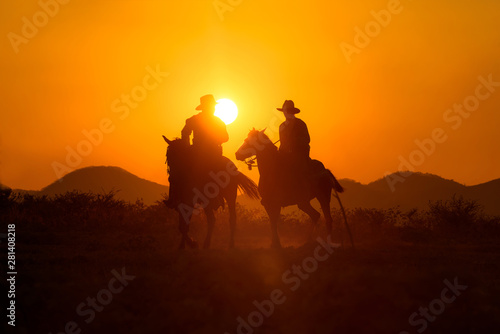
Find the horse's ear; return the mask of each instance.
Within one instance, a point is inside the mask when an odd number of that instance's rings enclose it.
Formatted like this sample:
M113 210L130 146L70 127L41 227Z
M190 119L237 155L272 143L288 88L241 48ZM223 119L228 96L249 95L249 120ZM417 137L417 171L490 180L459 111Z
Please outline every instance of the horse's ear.
M260 131L262 133L263 135L265 131L267 128L267 127Z
M162 136L166 143L167 142L169 145L173 142L169 140L168 140L163 134Z

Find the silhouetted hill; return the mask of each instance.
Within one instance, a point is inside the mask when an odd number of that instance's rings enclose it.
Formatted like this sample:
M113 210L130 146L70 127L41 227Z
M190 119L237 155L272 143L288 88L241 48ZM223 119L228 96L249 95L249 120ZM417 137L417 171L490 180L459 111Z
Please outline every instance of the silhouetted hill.
M365 208L379 208L383 209L398 206L405 210L416 208L426 209L430 200L434 201L450 199L454 194L475 200L485 208L485 212L491 215L500 215L500 179L473 186L466 186L454 181L430 174L413 173L401 182L395 183L393 192L386 179L382 178L368 184L364 184L348 179L338 180L347 191L340 196L345 207L350 208L360 207ZM57 181L37 192L33 191L13 190L17 192L26 192L32 194L51 195L64 193L68 191L77 190L84 192L106 193L113 190L117 192L115 197L128 201L134 202L141 197L146 204L151 204L162 198L162 194L168 193L168 187L163 185L140 178L118 167L107 167L101 166L83 168L67 174L61 181ZM238 198L238 203L249 208L256 208L264 210L259 201L253 200L241 194ZM296 207L289 207L283 213L289 213L294 211ZM332 207L339 207L335 199L333 199ZM394 174L389 177L399 176Z
M345 206L350 207L387 208L399 205L402 209L421 208L427 208L430 201L450 199L454 194L464 196L464 198L472 199L484 206L486 213L494 215L500 215L500 179L495 180L475 186L466 186L451 180L445 179L436 175L419 173L414 173L405 178L403 182L394 183L394 191L392 191L385 177L365 185L359 183L351 180L345 179L339 181L347 191L341 197ZM388 177L400 177L399 174L393 174Z
M496 215L500 215L500 179L496 179L485 183L469 187L468 191L471 197L479 199L480 203L485 206L487 212Z
M8 198L12 191L12 189L10 187L6 186L1 183L0 184L0 200L2 199L6 199Z
M68 191L77 190L83 192L106 193L112 191L116 191L115 197L124 200L134 202L138 199L142 199L145 204L152 204L156 201L161 199L163 193L168 193L168 187L157 183L140 178L119 167L103 166L94 166L76 170L66 175L61 179L54 182L37 193L44 195L49 195L62 194Z

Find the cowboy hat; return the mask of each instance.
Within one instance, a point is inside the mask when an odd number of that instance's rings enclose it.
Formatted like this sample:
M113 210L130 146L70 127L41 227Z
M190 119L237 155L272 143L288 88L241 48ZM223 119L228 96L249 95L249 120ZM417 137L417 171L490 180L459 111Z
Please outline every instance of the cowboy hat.
M200 105L195 108L195 110L203 110L210 107L214 107L217 103L213 95L209 94L209 95L202 96L200 99Z
M291 100L285 100L285 101L282 108L275 108L280 111L289 113L296 114L300 112L300 109L296 108L295 109L294 102Z

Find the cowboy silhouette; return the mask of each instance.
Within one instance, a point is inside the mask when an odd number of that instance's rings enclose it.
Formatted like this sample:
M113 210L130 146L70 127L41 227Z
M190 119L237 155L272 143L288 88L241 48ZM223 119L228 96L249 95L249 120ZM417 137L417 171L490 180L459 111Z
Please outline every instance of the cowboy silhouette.
M306 175L310 175L309 167L311 159L309 155L310 151L310 138L307 126L305 122L295 116L301 110L296 108L292 100L286 100L281 108L276 109L282 111L286 119L279 127L280 146L279 151L284 168L283 173L285 188L283 193L288 194L296 193L303 194L305 198L309 189ZM296 190L302 190L299 192Z
M205 95L200 98L200 105L196 107L196 110L201 110L201 112L187 119L184 127L181 133L181 138L189 144L191 132L193 135L192 146L195 156L200 158L207 157L222 156L222 144L228 141L228 135L225 123L218 117L214 115L215 107L217 103L212 95Z

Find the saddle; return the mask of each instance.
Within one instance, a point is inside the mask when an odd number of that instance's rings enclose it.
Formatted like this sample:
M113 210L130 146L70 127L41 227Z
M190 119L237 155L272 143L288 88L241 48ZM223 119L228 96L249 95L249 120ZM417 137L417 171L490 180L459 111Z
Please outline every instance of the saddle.
M315 191L321 179L326 171L323 164L317 160L309 159L305 161L304 165L297 168L288 161L286 160L281 160L279 164L276 182L275 183L275 190L269 189L275 198L280 204L283 207L309 201L315 197ZM263 204L269 199L270 195L267 200L263 200Z

